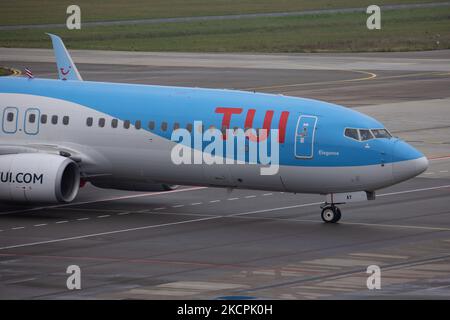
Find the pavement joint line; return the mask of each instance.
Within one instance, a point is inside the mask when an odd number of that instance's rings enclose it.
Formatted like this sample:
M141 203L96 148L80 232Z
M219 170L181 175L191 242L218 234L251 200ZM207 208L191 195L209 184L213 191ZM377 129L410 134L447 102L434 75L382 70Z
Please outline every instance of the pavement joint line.
M306 283L316 281L320 281L333 280L344 279L354 274L361 273L366 273L366 268L352 268L354 269L348 270L338 271L334 273L322 275L312 276L295 280L289 280L260 286L255 288L238 290L239 293L246 292L250 292L263 290L267 289L280 287L288 285L301 285L302 283ZM398 270L401 268L406 268L423 265L429 263L436 262L449 259L450 255L445 255L428 258L418 259L408 261L388 263L380 267L384 270Z
M377 258L396 259L408 259L411 257L402 255L383 254L382 254L366 252L355 252L357 253L352 253L348 254L351 256L362 257L373 257Z

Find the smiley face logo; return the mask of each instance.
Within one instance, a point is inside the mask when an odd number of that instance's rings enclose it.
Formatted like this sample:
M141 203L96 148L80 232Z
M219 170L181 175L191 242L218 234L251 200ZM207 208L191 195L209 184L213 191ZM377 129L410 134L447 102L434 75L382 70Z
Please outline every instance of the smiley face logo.
M70 65L67 69L67 71L63 68L64 67L60 68L60 71L62 75L62 80L67 80L66 76L70 73L71 69L71 67Z

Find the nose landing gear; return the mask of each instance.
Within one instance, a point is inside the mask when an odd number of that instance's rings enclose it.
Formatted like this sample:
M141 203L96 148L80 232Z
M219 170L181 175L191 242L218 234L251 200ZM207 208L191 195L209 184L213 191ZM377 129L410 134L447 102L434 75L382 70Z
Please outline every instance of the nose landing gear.
M322 220L326 223L334 223L338 222L341 218L341 211L338 207L333 204L329 205L326 202L322 208L321 216Z

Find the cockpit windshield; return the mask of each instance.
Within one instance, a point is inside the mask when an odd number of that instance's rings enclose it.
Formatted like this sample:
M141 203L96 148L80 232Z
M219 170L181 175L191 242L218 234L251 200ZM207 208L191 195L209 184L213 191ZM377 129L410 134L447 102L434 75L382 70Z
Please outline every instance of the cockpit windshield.
M390 133L385 129L371 129L372 133L375 137L376 138L390 138L392 137Z
M371 132L370 131L370 130L365 129L361 129L359 130L360 136L360 140L363 141L369 140L374 138Z
M380 139L384 138L388 139L392 137L390 133L385 129L384 128L380 129L364 129L350 128L346 128L344 132L344 135L349 138L354 140L361 141L365 141L373 139Z

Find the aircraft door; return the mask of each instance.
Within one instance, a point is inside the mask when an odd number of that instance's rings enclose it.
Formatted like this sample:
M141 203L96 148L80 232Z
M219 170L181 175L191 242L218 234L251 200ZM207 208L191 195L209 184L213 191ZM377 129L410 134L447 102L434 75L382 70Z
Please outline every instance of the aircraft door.
M34 135L38 134L39 130L39 126L40 110L36 108L30 108L25 111L24 125L24 129L25 133L30 135Z
M295 144L294 149L295 157L301 159L309 159L313 158L314 146L315 131L317 122L317 116L301 115L298 120L295 133Z
M18 109L14 107L7 107L3 110L2 129L3 133L11 134L15 133L17 131L18 123Z

